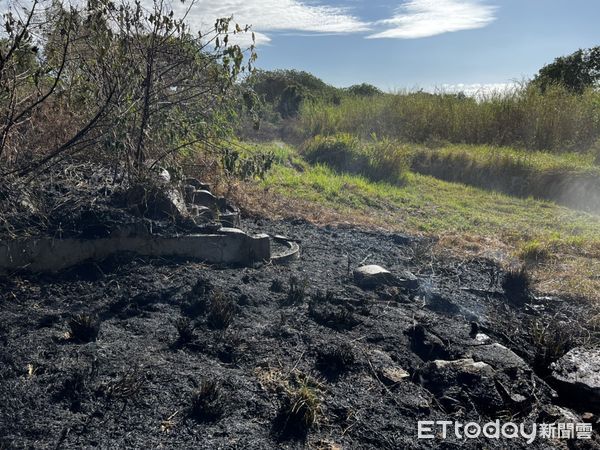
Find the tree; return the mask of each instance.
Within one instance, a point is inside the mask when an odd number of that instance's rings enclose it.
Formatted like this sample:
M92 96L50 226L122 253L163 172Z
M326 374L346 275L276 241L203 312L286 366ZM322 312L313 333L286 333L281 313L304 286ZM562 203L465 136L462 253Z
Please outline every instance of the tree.
M367 83L363 83L361 84L357 84L351 86L345 89L349 94L361 97L370 97L383 94L381 90L375 86Z
M532 82L537 85L544 91L551 85L556 84L561 85L573 92L582 93L586 88L599 86L600 81L600 46L587 49L580 49L570 55L556 58L553 63L544 66L538 73Z
M250 31L232 22L231 18L218 19L213 29L204 34L191 32L185 22L185 16L177 19L165 0L155 0L149 10L139 1L88 0L85 8L65 10L58 1L42 9L42 0L34 0L31 10L20 16L7 13L4 23L8 36L0 46L0 160L14 166L4 173L16 172L24 174L47 167L60 158L93 149L97 157L105 153L124 163L131 173L142 174L150 158L150 164L200 142L210 145L223 131L235 81L242 72L251 70L255 59L254 44L248 50L230 43L230 35ZM11 148L11 158L2 157L6 148ZM36 53L34 60L22 56Z

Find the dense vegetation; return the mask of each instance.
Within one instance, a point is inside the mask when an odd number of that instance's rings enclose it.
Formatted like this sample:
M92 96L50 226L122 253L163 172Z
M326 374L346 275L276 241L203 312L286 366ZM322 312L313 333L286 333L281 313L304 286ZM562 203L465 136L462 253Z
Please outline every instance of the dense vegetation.
M360 174L374 180L401 181L409 168L416 172L522 197L532 196L587 210L600 211L600 192L598 164L600 160L600 92L598 88L600 60L600 48L596 47L559 58L541 69L536 77L506 91L486 92L471 97L461 93L430 93L422 91L413 92L385 93L367 84L336 88L307 73L294 71L259 72L245 81L246 86L253 89L260 107L261 126L270 131L261 137L268 139L280 138L300 146L305 158L312 163L325 164L340 172Z
M91 0L80 7L65 7L56 2L46 4L43 0L34 0L28 10L9 10L4 17L5 37L0 43L0 159L4 173L26 174L44 168L67 156L87 152L87 158L106 158L133 173L141 174L143 168L159 160L168 159L182 150L200 145L211 148L217 140L231 133L231 119L239 109L235 95L238 88L235 82L241 73L250 69L255 57L252 45L246 60L243 48L229 43L229 35L249 31L226 19L219 19L208 33L196 34L162 2L156 2L148 9L139 2L115 2L108 0Z
M558 84L547 88L545 92L534 86L515 88L509 92L484 94L479 98L468 97L460 94L434 94L419 92L381 95L376 97L361 97L349 96L342 99L338 106L324 101L305 102L300 113L300 129L307 135L351 132L362 137L367 137L374 133L379 136L398 139L407 142L438 145L444 142L518 147L532 150L571 151L587 152L594 148L600 138L600 93L590 88L581 94L573 93Z

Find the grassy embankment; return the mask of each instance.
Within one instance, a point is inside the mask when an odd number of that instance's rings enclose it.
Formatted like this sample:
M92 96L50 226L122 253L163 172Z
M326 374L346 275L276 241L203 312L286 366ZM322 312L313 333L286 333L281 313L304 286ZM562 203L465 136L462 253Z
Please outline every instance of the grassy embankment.
M531 198L518 198L457 183L446 182L430 176L407 172L395 182L373 181L360 175L338 172L324 165L309 165L294 148L279 143L247 145L248 152L269 151L275 154L275 165L263 180L245 183L239 199L247 208L272 217L302 217L317 223L350 223L410 233L439 236L438 250L451 250L460 255L486 255L509 264L520 260L528 264L540 291L600 298L600 217ZM541 170L559 165L569 165L575 168L588 168L588 163L567 155L559 156L533 154L528 161ZM474 155L485 156L491 150L473 149Z

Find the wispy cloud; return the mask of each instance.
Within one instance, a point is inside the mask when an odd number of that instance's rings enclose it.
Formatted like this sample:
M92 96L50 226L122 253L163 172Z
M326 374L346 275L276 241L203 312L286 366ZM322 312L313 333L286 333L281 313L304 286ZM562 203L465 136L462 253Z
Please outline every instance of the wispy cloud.
M368 23L353 15L345 8L335 7L317 3L298 0L197 0L189 14L187 20L193 28L206 28L212 26L216 18L233 16L235 21L241 25L250 24L255 33L258 43L268 43L271 39L267 32L282 31L294 31L316 33L350 33L365 32L370 30ZM182 11L188 6L175 1L173 7L178 11Z
M368 39L385 38L399 38L406 39L427 37L443 33L484 27L495 20L495 7L483 2L488 0L405 0L392 17L374 22L365 20L355 15L350 7L343 7L328 5L329 0L195 0L186 17L186 21L194 31L211 29L216 19L233 16L235 21L241 25L251 25L258 45L271 43L272 33L292 33L300 35L351 34L364 34ZM170 0L174 12L180 17L188 10L191 0ZM4 12L9 5L24 6L31 4L31 0L0 0L0 12ZM251 34L239 34L230 38L241 44L251 44ZM60 0L66 3L82 5L85 0ZM142 4L151 9L153 0L142 0Z
M494 21L496 7L486 4L480 0L410 0L401 6L392 18L380 21L376 25L389 29L367 36L369 39L386 38L412 39L428 37L444 33L480 28L484 27Z

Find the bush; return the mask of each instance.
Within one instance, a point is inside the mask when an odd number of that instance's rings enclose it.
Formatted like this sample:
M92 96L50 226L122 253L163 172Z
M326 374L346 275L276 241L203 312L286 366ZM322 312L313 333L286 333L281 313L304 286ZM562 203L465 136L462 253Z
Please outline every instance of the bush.
M408 167L408 154L402 146L389 140L378 140L374 138L367 142L362 141L358 138L346 133L341 133L331 136L317 136L305 142L302 148L302 153L308 161L314 164L325 164L338 171L359 174L375 181L387 181L395 183L402 183Z

